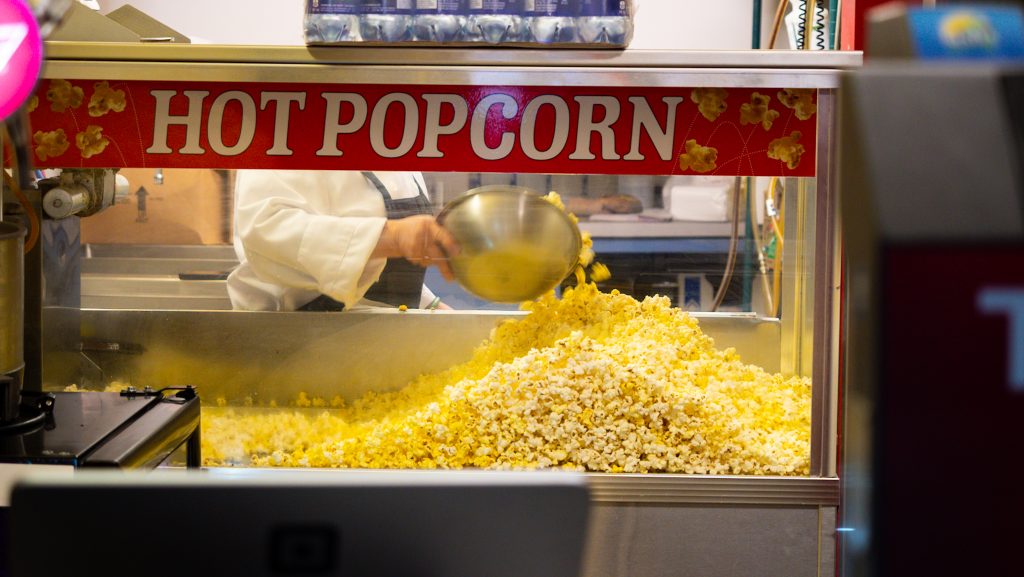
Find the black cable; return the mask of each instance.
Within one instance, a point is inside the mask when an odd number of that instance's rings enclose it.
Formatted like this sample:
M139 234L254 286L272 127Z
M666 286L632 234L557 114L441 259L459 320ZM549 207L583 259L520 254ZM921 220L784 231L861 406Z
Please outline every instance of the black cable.
M823 4L823 0L815 0L814 11L815 9L815 27L813 33L815 36L815 47L819 50L826 51L826 45L827 25L824 6L823 5L819 11L819 4Z
M797 31L797 49L803 50L806 46L806 39L805 31L807 19L807 6L808 0L800 0L800 6L798 10L799 19L798 17L799 25Z

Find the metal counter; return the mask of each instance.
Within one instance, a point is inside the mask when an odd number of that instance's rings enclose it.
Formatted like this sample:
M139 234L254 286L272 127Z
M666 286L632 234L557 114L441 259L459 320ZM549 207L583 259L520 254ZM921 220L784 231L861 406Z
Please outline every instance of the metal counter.
M95 387L116 380L139 386L158 387L187 384L197 386L208 403L218 397L239 405L247 396L264 403L273 400L283 404L293 401L300 391L313 396L355 398L369 391L396 390L421 374L440 371L469 359L474 348L484 341L499 322L525 313L489 311L354 310L344 313L138 310L120 310L47 308L43 323L50 327L81 328L81 342L51 330L56 339L49 345L43 378L50 388L60 389L69 382ZM759 318L751 314L706 313L695 315L719 348L734 347L745 361L778 372L781 327L778 320ZM403 350L402 362L395 362L391 354L397 345Z

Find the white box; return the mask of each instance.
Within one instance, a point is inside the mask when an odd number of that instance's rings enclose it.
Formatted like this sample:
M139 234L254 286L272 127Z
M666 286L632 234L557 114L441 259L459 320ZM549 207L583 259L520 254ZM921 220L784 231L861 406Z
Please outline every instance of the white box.
M732 183L728 181L715 181L704 183L695 183L679 182L670 178L663 189L663 200L674 220L685 221L716 222L730 221L731 195Z

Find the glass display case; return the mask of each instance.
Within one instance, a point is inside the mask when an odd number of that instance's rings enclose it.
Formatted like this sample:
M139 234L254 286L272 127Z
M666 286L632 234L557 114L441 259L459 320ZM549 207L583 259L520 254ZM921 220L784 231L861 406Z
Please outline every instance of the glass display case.
M208 467L406 467L567 468L587 471L596 504L587 556L587 575L647 574L722 575L744 572L823 576L834 573L839 330L835 187L835 100L839 70L860 65L857 53L585 51L189 46L51 42L31 117L36 167L66 173L112 168L127 181L127 193L98 215L43 221L42 308L38 341L46 390L196 385L203 405L204 464ZM224 279L235 268L233 193L239 170L420 171L435 212L471 188L506 183L560 196L611 277L591 267L526 307L485 302L430 270L425 282L447 307L369 306L338 313L233 310Z

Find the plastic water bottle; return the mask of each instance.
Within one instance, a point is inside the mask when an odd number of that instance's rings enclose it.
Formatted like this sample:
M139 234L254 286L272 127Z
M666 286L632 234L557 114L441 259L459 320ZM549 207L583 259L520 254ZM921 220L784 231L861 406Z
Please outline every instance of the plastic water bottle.
M412 0L363 0L360 18L360 33L363 41L397 42L406 41L411 38L412 26Z
M305 38L307 43L332 43L358 40L358 16L361 10L362 0L307 0L307 7L305 17Z
M522 40L523 24L522 20L523 8L523 0L469 0L470 14L467 25L467 38L482 41L493 44L516 42Z
M578 41L577 26L575 17L578 12L578 0L525 0L524 11L531 40L540 43L572 43Z
M581 40L586 43L595 43L625 46L630 38L632 31L632 24L627 0L579 0L579 4L577 24Z
M413 23L413 34L416 40L442 42L450 42L460 40L467 20L468 6L468 0L416 0L416 8Z

